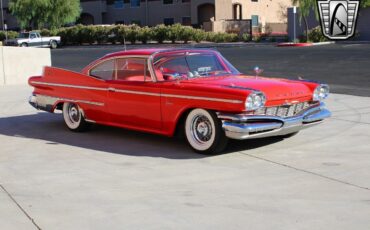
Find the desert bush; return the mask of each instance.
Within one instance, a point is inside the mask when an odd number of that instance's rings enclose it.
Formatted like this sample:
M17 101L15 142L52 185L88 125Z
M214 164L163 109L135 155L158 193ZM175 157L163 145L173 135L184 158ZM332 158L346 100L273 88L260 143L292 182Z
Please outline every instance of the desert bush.
M8 39L13 39L18 37L19 33L14 31L10 31L4 32L6 31L0 31L0 41L3 41L1 42L5 41L6 37Z
M189 26L182 26L182 28L180 32L178 40L182 41L186 44L193 39L193 36L195 32L195 29Z
M151 40L153 35L153 33L151 29L152 28L150 28L146 26L145 27L141 27L138 32L138 38L136 38L144 44L148 44L146 43Z
M169 40L168 31L167 27L163 24L161 24L154 27L153 28L153 39L159 43L161 44L162 43L166 40Z
M315 42L319 42L328 41L328 40L323 34L321 30L321 26L318 26L314 28L310 30L309 29L308 36L309 41Z
M174 43L180 41L187 43L192 40L198 43L202 41L219 42L233 42L239 40L238 35L234 33L222 33L206 32L200 29L195 29L189 26L184 26L180 24L175 24L170 26L166 26L162 24L154 27L141 27L137 25L123 25L101 26L90 25L86 26L80 24L70 27L61 28L54 30L50 30L44 29L40 31L42 36L61 36L63 46L64 45L94 44L96 43L101 44L110 43L115 44L121 42L123 45L124 41L128 41L134 44L139 41L145 44L149 41L156 41L161 44L165 41L170 41ZM0 31L0 39L4 40L5 36ZM242 39L245 41L249 39L246 34Z
M249 33L246 33L242 34L241 38L243 42L247 42L251 41L251 35Z
M193 40L198 43L199 43L204 40L206 39L206 32L200 29L194 29L194 31L192 35L192 40Z

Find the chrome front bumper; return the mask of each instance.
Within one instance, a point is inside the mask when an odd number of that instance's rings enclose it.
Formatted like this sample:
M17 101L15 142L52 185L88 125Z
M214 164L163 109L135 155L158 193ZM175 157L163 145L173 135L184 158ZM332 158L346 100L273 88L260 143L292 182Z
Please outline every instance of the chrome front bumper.
M276 116L263 116L257 115L235 114L218 113L218 118L222 120L224 132L228 138L241 140L284 135L296 132L309 127L319 124L325 119L331 116L331 112L325 108L325 104L321 102L318 106L308 108L295 116L284 118Z

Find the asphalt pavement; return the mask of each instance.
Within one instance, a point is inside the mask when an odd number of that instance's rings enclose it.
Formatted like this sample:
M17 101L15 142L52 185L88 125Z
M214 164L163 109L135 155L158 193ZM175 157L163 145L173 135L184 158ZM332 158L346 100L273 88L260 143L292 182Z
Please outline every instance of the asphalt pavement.
M254 75L253 70L255 66L259 66L263 71L262 76L295 79L300 78L319 81L320 82L329 84L332 92L352 95L365 96L370 96L370 44L336 44L306 47L277 47L267 44L248 44L240 46L223 46L202 44L200 47L210 47L218 50L234 65L242 72L247 74ZM53 66L79 71L90 62L108 53L119 51L125 48L120 45L114 46L87 46L67 47L55 50L52 50L52 60ZM132 46L128 45L126 49L141 48L149 47L140 45ZM184 45L167 45L164 47L173 47L180 48ZM190 45L188 47L194 47Z

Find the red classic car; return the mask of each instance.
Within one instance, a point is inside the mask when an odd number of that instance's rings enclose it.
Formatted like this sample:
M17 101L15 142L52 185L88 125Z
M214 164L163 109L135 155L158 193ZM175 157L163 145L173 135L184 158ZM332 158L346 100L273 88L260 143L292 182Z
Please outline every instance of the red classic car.
M125 51L109 54L93 62L79 73L46 66L42 76L30 77L29 84L35 88L29 103L36 108L50 112L62 110L65 123L71 131L84 131L93 123L114 126L169 136L173 136L178 131L183 132L189 144L196 152L212 154L222 151L226 146L229 138L241 140L274 136L288 136L296 133L302 129L318 124L331 115L322 101L328 96L329 90L327 85L308 81L279 79L243 75L234 67L217 51L202 49L142 49Z

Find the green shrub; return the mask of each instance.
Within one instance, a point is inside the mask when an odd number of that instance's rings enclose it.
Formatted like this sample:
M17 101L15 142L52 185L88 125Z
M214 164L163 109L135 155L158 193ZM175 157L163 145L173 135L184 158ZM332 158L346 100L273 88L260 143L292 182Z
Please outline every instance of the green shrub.
M245 33L241 35L243 36L241 37L243 42L247 42L251 41L251 35L249 33Z
M194 35L195 31L196 30L189 26L182 26L182 30L181 28L178 40L180 40L184 42L186 44L190 41L191 41Z
M195 29L193 32L192 36L192 40L193 40L198 43L199 43L204 40L206 39L206 32L200 29Z
M39 31L41 36L52 36L49 34L51 34L49 30L47 29L41 29L43 30Z
M262 38L262 36L260 35L254 35L253 37L253 41L256 42L261 42Z
M0 31L0 40L1 42L5 41L6 37L8 39L13 39L18 37L19 33L14 31L10 31L4 32L5 31Z
M215 38L215 36L216 34L212 32L205 32L205 40L211 42L213 42Z
M170 25L172 26L167 26L167 32L168 38L172 43L176 43L174 42L181 40L180 38L180 34L181 34L183 29L184 29L182 25L177 23L178 24Z
M202 41L219 42L234 42L239 40L238 34L232 33L222 33L206 32L200 29L195 29L189 26L183 26L180 24L175 24L170 26L166 26L162 24L154 27L141 27L137 25L125 25L103 26L97 26L93 25L85 26L80 24L75 26L50 30L44 29L40 31L42 36L60 36L62 40L62 45L96 44L95 43L101 44L110 43L115 44L119 42L123 44L126 40L134 44L139 41L145 44L149 41L157 41L158 43L162 43L168 40L173 42L182 41L186 43L193 40L198 43ZM5 39L5 35L0 32L0 41ZM248 36L244 34L243 40L248 41ZM18 36L17 32L14 36Z
M321 26L318 26L314 28L310 30L309 29L308 36L309 41L316 42L321 42L328 41L328 40L323 34L321 30Z
M108 27L107 32L107 41L113 44L117 44L115 43L119 42L118 34L119 26L115 25L117 26L112 26Z
M94 34L95 41L99 44L103 44L108 42L108 37L110 29L110 27L102 26L96 26L94 32L93 30Z
M144 44L148 44L146 43L152 39L152 37L153 33L151 29L152 28L150 28L146 26L145 27L141 27L138 31L138 38L136 38Z
M117 35L116 33L117 39L117 41L121 43L122 44L124 44L126 40L126 34L127 30L125 25L118 25L116 29L117 31Z
M130 41L131 44L135 44L138 39L138 36L140 27L138 25L134 24L135 25L127 26L126 29L126 34L125 32L126 38L129 42Z
M153 39L159 43L162 44L165 40L169 40L168 32L168 28L163 24L162 24L155 26L153 29Z

